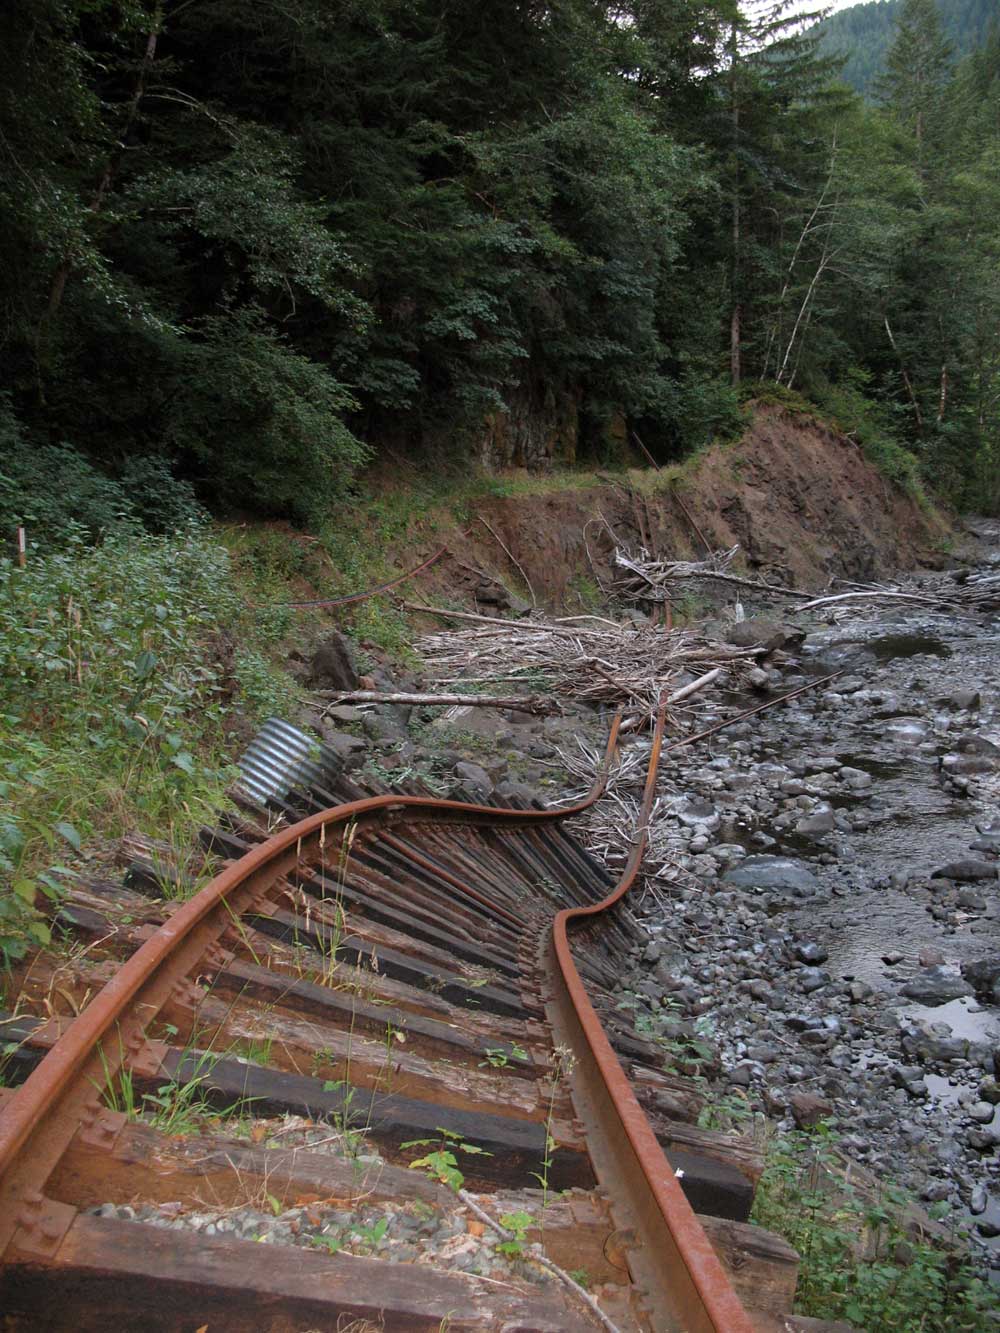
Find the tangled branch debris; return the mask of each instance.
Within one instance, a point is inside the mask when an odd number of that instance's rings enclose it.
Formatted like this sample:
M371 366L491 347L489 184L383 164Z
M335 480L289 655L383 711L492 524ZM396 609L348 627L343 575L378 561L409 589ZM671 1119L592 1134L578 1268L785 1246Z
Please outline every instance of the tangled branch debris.
M609 592L626 600L653 603L669 602L671 598L671 584L676 580L708 579L763 593L806 602L812 594L757 580L747 579L730 573L729 569L740 548L736 545L728 549L712 552L702 561L670 561L649 559L645 551L635 557L622 547L615 547L614 566L627 572L613 582Z
M714 642L692 631L663 632L650 626L617 626L585 628L541 620L491 620L471 628L426 634L416 644L436 686L520 684L534 692L549 691L562 700L624 709L636 715L632 727L652 715L664 690L671 692L678 707L693 691L694 680L718 669L738 673L759 650L736 648ZM717 674L700 683L713 684Z

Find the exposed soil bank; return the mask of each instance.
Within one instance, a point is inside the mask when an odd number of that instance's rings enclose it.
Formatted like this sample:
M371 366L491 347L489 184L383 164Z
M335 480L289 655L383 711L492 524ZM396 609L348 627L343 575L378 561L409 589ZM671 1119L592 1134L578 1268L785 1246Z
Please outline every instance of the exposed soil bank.
M597 485L482 499L474 508L496 532L473 520L465 531L448 536L453 560L446 557L420 585L442 594L475 593L475 577L457 561L499 574L522 595L527 595L522 572L541 605L579 611L588 583L609 581L614 540L607 525L634 551L643 546L662 558L700 559L706 547L727 548L738 543L746 570L798 587L817 587L834 575L870 580L900 568L937 566L951 525L943 514L922 506L883 477L854 443L817 420L775 406L760 407L747 433L736 444L716 445L681 468L603 475ZM425 540L419 530L412 535L422 550Z

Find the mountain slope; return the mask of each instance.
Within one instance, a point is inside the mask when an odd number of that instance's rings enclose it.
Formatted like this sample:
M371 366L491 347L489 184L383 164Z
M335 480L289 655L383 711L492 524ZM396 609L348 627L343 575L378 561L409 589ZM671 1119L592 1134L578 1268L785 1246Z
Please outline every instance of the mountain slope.
M903 0L871 0L837 12L820 25L822 54L846 56L846 62L841 76L844 82L865 96L872 96L875 83L883 69L886 52L892 40L896 18ZM955 60L959 59L985 42L991 23L1000 21L997 0L937 0L945 35L952 44Z

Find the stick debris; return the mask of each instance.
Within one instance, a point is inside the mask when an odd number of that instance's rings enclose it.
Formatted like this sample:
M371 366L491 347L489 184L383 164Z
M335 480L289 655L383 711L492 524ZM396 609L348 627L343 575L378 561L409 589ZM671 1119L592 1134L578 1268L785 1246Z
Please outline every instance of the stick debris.
M426 634L416 644L436 687L459 684L487 687L499 682L520 683L534 693L549 692L561 700L625 710L636 715L633 727L653 714L663 693L675 694L678 708L687 695L680 692L697 678L725 670L734 684L759 650L738 648L713 642L695 631L663 632L655 627L632 625L576 628L566 624L535 620L493 620L468 628ZM711 684L719 677L712 675L703 684Z

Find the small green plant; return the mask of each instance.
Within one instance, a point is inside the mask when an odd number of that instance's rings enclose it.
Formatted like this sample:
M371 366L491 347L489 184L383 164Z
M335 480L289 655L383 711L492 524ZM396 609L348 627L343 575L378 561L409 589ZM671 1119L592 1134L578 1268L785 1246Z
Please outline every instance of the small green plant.
M435 1150L409 1163L410 1169L423 1169L429 1178L447 1186L457 1193L464 1186L465 1178L458 1166L457 1151L470 1155L493 1156L489 1152L473 1144L467 1143L462 1136L446 1129L438 1127L439 1139L421 1139L408 1141L400 1145L402 1149L438 1145Z
M500 1225L513 1234L512 1238L498 1243L496 1247L498 1251L512 1258L524 1258L524 1246L529 1229L533 1224L534 1219L527 1213L523 1211L517 1211L499 1217Z
M518 1045L512 1045L509 1050L502 1047L486 1047L484 1053L485 1059L479 1062L479 1067L487 1066L499 1069L504 1069L510 1064L512 1059L521 1060L527 1059L527 1051Z
M530 1172L539 1182L543 1193L542 1207L544 1212L551 1192L550 1181L553 1156L558 1146L551 1132L554 1120L555 1102L563 1082L570 1077L575 1067L575 1058L567 1046L557 1045L554 1049L554 1061L550 1083L549 1099L545 1125L545 1152L539 1172Z
M357 1223L352 1225L351 1231L365 1247L374 1250L386 1234L388 1227L388 1218L384 1216L372 1224L366 1225Z
M712 1098L703 1108L699 1114L697 1123L700 1128L728 1131L743 1128L749 1120L753 1119L754 1114L746 1098L738 1093L732 1093Z
M319 1249L322 1249L331 1254L336 1254L341 1250L343 1243L342 1238L321 1234L319 1235L314 1235L310 1237L310 1244Z

